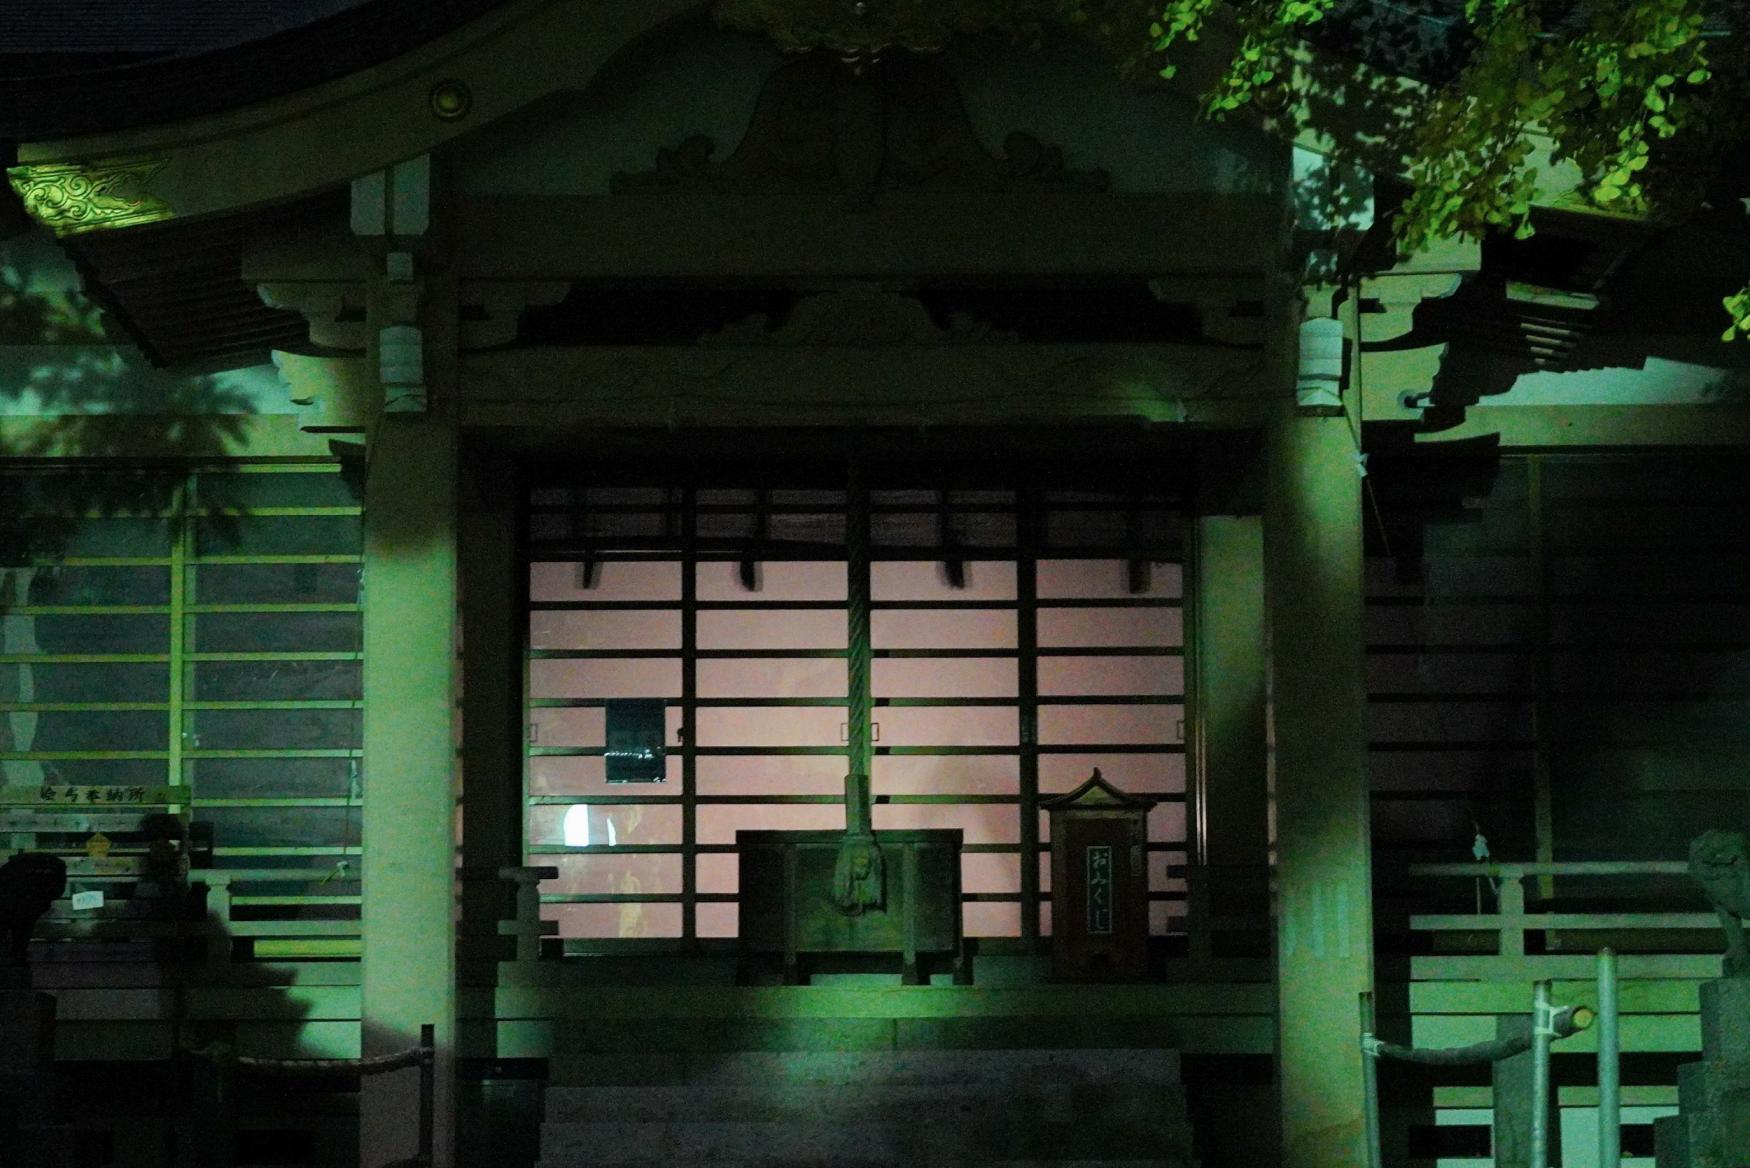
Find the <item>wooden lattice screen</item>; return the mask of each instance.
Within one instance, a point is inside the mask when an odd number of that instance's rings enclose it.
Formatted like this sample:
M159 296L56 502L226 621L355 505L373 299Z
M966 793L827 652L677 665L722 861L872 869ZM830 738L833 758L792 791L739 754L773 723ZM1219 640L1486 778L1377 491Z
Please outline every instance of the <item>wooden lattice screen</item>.
M528 862L558 865L562 876L543 888L544 913L560 921L568 952L666 947L735 936L736 829L841 827L846 725L846 491L841 488L539 485L529 496ZM1168 931L1183 890L1166 872L1185 857L1181 502L1159 493L1007 486L954 489L878 486L870 490L875 827L962 827L967 842L963 876L967 933L1026 941L1050 930L1044 817L1037 797L1072 789L1098 764L1115 784L1161 799L1151 822L1155 931ZM666 706L667 781L657 786L609 785L604 760L609 703L642 697Z
M90 832L60 797L71 789L94 801L138 789L157 792L166 810L212 826L212 865L231 870L240 891L230 902L242 953L264 958L356 955L360 808L361 510L355 483L333 463L230 464L191 470L30 468L0 476L6 519L0 538L4 577L0 600L0 771L4 771L8 849L52 846L73 858L75 876L87 875ZM109 855L124 857L128 841L118 840Z

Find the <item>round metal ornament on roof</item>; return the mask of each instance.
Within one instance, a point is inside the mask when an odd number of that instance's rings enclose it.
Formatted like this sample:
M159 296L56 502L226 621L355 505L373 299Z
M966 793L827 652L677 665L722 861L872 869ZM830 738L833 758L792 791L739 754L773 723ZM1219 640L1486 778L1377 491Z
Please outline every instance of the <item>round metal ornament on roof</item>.
M429 104L434 115L441 120L450 121L458 120L466 116L472 108L473 99L471 90L466 83L453 78L441 81L432 87L429 96Z

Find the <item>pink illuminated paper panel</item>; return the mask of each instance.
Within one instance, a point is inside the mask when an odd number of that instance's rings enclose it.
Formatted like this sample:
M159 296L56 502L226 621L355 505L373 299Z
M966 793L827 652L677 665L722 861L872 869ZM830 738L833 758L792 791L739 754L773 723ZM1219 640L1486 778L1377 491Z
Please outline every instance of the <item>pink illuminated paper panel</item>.
M1183 644L1183 611L1178 608L1108 608L1040 607L1037 612L1038 644L1047 648L1111 647L1175 647Z
M1157 851L1148 853L1149 887L1155 891L1184 893L1187 881L1181 876L1169 876L1169 869L1173 867L1184 867L1187 857L1185 851Z
M1040 560L1037 565L1037 595L1042 599L1123 599L1135 597L1168 599L1182 596L1182 573L1179 564L1157 563L1151 564L1148 589L1140 594L1130 593L1128 563L1122 560L1070 560Z
M1151 935L1163 935L1184 932L1187 907L1183 901L1151 901L1149 908L1150 925L1149 930Z
M993 853L963 853L962 858L962 888L965 893L1003 893L1018 892L1020 888L1020 858L1018 854Z
M531 709L528 714L530 723L530 744L540 746L601 747L605 741L605 711L602 706L587 707L547 707Z
M1015 753L943 756L915 755L878 756L873 761L873 787L875 794L932 794L1017 795L1019 788L1019 757Z
M964 933L970 937L1018 937L1020 933L1020 907L1018 903L995 902L969 902L964 905Z
M533 698L678 698L681 691L681 664L678 659L656 658L574 659L546 658L529 661L529 695Z
M1180 744L1183 739L1183 707L1176 705L1042 705L1039 709L1039 741L1042 745L1151 744Z
M1013 707L959 707L889 707L877 709L876 718L880 725L878 746L913 746L1014 747L1018 741L1018 713Z
M847 620L844 612L825 610L746 610L725 609L700 611L697 618L697 644L703 650L842 649L847 646Z
M872 661L872 690L875 697L932 697L939 698L992 697L1016 697L1018 690L1018 666L1014 658L885 658Z
M678 937L683 933L680 903L586 903L582 904L548 904L542 906L542 918L559 922L559 937L587 939Z
M543 845L564 845L567 841L567 816L574 806L586 808L577 814L587 821L587 827L575 817L569 821L573 826L572 839L586 846L612 846L637 844L680 845L682 808L677 804L576 805L536 805L528 808L528 838L533 852Z
M958 828L962 830L964 844L1013 844L1019 841L1019 816L1016 806L1005 804L877 804L873 809L873 825L878 830L893 830Z
M681 614L675 610L539 611L530 612L529 623L530 647L535 649L608 650L633 649L679 649L681 645Z
M1042 698L1057 696L1130 696L1177 695L1183 692L1182 659L1175 657L1125 656L1099 657L1043 657L1037 662L1039 689Z
M702 601L756 604L787 601L843 601L847 595L847 567L843 561L762 561L757 566L755 590L747 590L740 581L740 564L732 562L707 562L696 565L697 598Z
M733 903L714 902L695 905L695 932L698 937L721 938L732 938L738 936L738 905Z
M702 747L771 747L804 746L831 747L841 745L845 737L846 711L843 706L817 707L708 707L697 710L696 721L698 744Z
M843 658L708 658L697 663L698 694L702 698L750 698L845 697L847 692L847 669Z
M1015 612L999 610L878 610L871 612L871 637L874 648L949 649L1014 649L1017 645Z
M540 883L542 894L679 894L682 889L682 857L677 854L625 853L621 854L566 854L543 856L540 863L559 868L560 877Z
M1016 564L1006 561L967 561L964 565L964 588L955 588L949 580L946 566L938 561L879 561L871 564L871 598L875 601L976 601L1011 600L1016 597Z
M699 793L703 795L843 795L846 762L841 755L706 755L697 759L695 772Z
M698 892L710 894L733 894L739 890L738 857L735 853L701 853L696 856L696 887Z
M1182 802L1161 802L1148 812L1148 829L1150 842L1181 843L1187 840L1187 820L1186 805Z
M653 561L601 562L595 565L592 586L583 587L583 564L571 562L537 562L530 565L529 598L534 601L678 602L681 596L681 566L675 562Z
M700 843L734 843L737 830L843 830L845 822L841 804L704 804L697 807L697 838Z

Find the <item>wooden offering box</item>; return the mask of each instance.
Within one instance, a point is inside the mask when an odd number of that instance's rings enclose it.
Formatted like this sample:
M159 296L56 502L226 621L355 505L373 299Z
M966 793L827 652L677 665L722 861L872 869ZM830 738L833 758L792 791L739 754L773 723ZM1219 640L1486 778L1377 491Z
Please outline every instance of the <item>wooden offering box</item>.
M960 859L963 832L957 829L875 832L885 863L885 903L852 915L840 909L833 896L835 864L846 834L839 831L741 831L736 834L740 863L740 942L744 980L760 957L780 959L786 983L802 981L802 956L829 954L890 954L897 955L905 984L921 982L920 956L946 957L952 962L958 980L963 976Z

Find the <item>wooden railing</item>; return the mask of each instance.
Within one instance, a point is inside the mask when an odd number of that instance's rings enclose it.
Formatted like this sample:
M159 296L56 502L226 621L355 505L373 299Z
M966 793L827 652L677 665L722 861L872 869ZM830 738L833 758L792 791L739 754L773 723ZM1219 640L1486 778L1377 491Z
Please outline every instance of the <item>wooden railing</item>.
M1169 868L1169 877L1184 879L1185 913L1183 919L1188 954L1177 971L1190 979L1236 980L1268 979L1272 970L1273 925L1268 893L1269 871L1261 867L1186 865ZM1234 940L1247 939L1250 956L1233 956Z
M490 953L498 950L497 937L514 937L512 959L519 962L534 962L541 958L541 939L557 935L559 923L541 918L540 882L558 878L559 870L551 866L507 866L498 868L462 868L458 874L464 884L509 885L512 891L510 914L506 917L489 917L472 924L464 914L464 942L473 941Z
M143 858L130 856L70 863L69 895L55 904L33 932L46 963L125 957L118 947L129 942L142 947L138 960L171 965L204 964L215 973L237 962L353 958L360 954L362 942L358 894L328 892L336 874L332 867L194 869L188 872L186 904L131 896L134 887L145 875ZM484 871L462 870L462 879L509 883L513 890L510 915L484 924L488 936L513 937L512 959L525 962L540 960L542 939L556 933L556 922L541 920L538 884L559 874L553 867L507 867ZM104 891L101 908L74 908L73 892ZM296 910L315 907L340 909L333 915L306 915Z
M1542 863L1444 863L1411 865L1408 874L1417 881L1464 879L1489 882L1494 891L1483 893L1478 912L1411 913L1408 924L1412 933L1435 934L1437 952L1457 949L1438 945L1442 937L1456 941L1459 935L1494 934L1493 953L1479 955L1511 960L1563 955L1562 934L1580 932L1595 940L1598 934L1636 934L1643 943L1629 946L1650 955L1694 955L1701 959L1723 951L1723 940L1697 944L1696 933L1718 934L1719 922L1713 911L1705 911L1701 892L1671 887L1661 899L1666 903L1694 903L1696 910L1563 909L1563 901L1608 899L1623 904L1622 895L1586 897L1587 888L1606 878L1681 879L1688 873L1683 861L1593 861ZM1555 895L1529 901L1527 881L1555 881ZM1541 934L1542 946L1528 946L1528 938ZM1597 944L1585 944L1574 949L1597 949Z
M1719 923L1698 892L1678 895L1696 906L1693 911L1569 910L1561 902L1584 898L1586 886L1602 878L1684 878L1688 866L1681 861L1623 862L1413 864L1408 874L1417 881L1487 881L1493 888L1477 912L1411 913L1408 924L1412 933L1451 937L1493 934L1493 943L1464 947L1471 955L1515 959L1538 955L1527 939L1541 933L1550 952L1549 937L1566 932L1631 932L1652 937L1651 952L1707 954L1720 952L1713 939L1698 947L1694 933L1716 933ZM152 912L150 902L111 898L102 910L80 912L61 901L40 924L36 936L44 941L187 940L203 938L206 965L216 968L231 964L237 940L245 941L258 961L356 956L362 943L357 915L262 920L236 910L255 906L354 905L358 896L323 893L335 874L331 868L312 868L196 869L189 873L190 886L206 888L204 915L182 918ZM1270 930L1268 911L1222 912L1210 884L1220 878L1256 879L1257 873L1212 871L1188 866L1171 874L1185 879L1186 914L1184 922L1192 965L1221 964L1215 939L1223 934L1254 934ZM555 925L540 918L539 883L557 876L552 867L506 867L488 871L463 870L463 878L506 882L514 888L510 915L486 926L496 935L514 937L513 960L538 961L543 938L553 934ZM124 887L140 878L138 859L109 859L101 872L87 863L70 874L73 887ZM1563 895L1534 908L1528 881L1557 880ZM270 896L251 891L262 884L282 887ZM297 893L284 893L285 885L301 885Z

